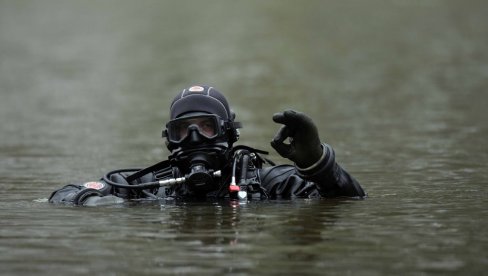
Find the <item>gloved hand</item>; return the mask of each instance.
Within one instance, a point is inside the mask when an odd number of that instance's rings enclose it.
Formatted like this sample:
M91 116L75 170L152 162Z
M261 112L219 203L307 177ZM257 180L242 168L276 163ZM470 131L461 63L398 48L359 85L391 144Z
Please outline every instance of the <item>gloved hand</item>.
M286 110L285 112L274 114L273 121L284 125L277 133L271 142L271 145L282 157L287 158L294 162L300 168L306 168L317 162L321 157L323 152L317 129L311 118L304 114L293 110ZM289 144L285 144L284 141L289 137Z

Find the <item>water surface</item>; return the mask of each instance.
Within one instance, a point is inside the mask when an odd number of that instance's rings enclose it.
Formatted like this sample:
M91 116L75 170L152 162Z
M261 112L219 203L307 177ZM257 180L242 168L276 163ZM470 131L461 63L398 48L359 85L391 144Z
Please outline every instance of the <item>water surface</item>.
M0 273L5 274L231 274L430 275L482 275L488 266L487 203L487 123L488 53L487 5L482 1L307 1L297 6L294 1L137 1L48 1L0 1L0 188ZM287 162L276 155L268 144L278 128L270 119L273 113L290 107L305 112L315 119L322 139L335 147L338 161L360 181L370 196L365 200L332 200L254 201L241 205L228 202L184 204L171 202L131 203L101 208L58 207L44 202L52 191L69 182L94 180L111 169L149 165L164 159L168 153L159 134L168 116L168 105L178 90L196 83L211 84L226 94L244 127L240 143L270 151L273 161Z

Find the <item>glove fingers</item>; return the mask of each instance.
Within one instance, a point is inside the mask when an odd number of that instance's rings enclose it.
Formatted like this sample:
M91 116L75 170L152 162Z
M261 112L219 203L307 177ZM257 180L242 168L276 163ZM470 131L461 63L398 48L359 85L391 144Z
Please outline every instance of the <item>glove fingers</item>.
M320 140L318 136L318 131L311 118L303 113L292 110L287 110L281 113L277 113L273 116L273 120L276 122L284 125L276 135L271 143L271 145L280 155L293 161L300 167L307 167L320 158L322 151L320 144ZM290 143L285 145L284 141L290 136Z
M285 144L284 141L286 139L290 136L290 131L288 127L284 126L277 132L277 133L271 142L271 146L282 156L284 157L288 157L292 151L292 146L288 144Z
M292 152L292 148L290 145L282 143L278 143L272 140L271 145L281 156L285 158L289 158L290 157Z
M289 128L286 126L282 126L276 134L273 139L273 142L278 143L283 143L283 142L286 138L290 136L291 133L290 132Z
M278 112L280 113L275 113L272 118L273 120L274 121L278 123L282 123L282 121L284 117L284 116L283 112Z
M274 114L273 119L276 123L278 123L283 124L288 126L292 126L296 125L296 121L297 115L296 117L297 112L293 110L284 110L286 111Z
M292 128L296 128L300 126L306 125L310 125L311 123L311 119L303 113L294 111L295 110L286 110L285 112L279 113L274 114L273 118L274 122L283 124Z

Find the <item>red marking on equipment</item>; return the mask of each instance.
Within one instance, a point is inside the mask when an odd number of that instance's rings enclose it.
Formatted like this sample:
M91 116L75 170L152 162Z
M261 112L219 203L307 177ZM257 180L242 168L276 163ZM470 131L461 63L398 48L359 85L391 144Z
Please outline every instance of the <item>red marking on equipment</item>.
M188 89L190 92L200 92L204 91L204 88L201 86L193 86Z
M232 192L238 192L240 191L240 187L236 185L230 185L229 187L229 191Z
M87 188L90 188L98 190L102 189L105 185L104 183L98 182L86 182L88 183L84 183L83 186Z

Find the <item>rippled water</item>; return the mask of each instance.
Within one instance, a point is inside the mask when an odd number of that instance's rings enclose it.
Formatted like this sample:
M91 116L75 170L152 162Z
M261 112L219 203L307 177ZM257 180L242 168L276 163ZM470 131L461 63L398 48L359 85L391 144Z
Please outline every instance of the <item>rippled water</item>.
M0 1L0 188L0 274L231 274L432 275L483 275L488 267L487 202L487 138L488 38L488 5L481 1L305 1L298 6L294 1L81 1ZM212 84L226 94L244 126L240 142L273 152L268 144L278 127L271 122L271 115L288 107L306 112L316 120L322 139L335 147L338 159L362 184L370 196L365 200L307 200L256 202L236 206L230 202L187 204L168 202L129 204L99 208L59 207L44 202L52 191L68 182L97 179L108 170L125 167L146 166L166 158L167 153L160 136L170 100L180 89L195 83ZM271 159L286 163L273 153Z

